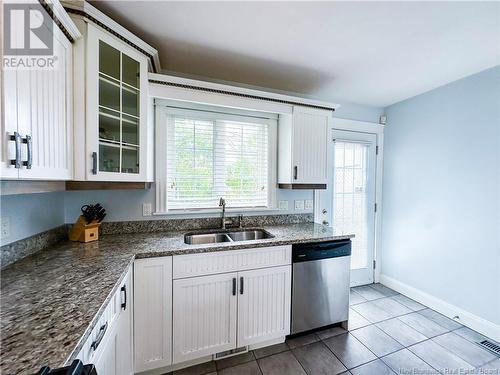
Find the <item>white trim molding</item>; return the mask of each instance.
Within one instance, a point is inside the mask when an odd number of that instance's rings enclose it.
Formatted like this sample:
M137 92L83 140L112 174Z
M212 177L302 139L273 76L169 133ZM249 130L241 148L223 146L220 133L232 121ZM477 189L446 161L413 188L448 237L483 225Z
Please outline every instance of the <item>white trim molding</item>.
M492 322L478 316L438 298L402 282L381 273L380 278L380 282L384 285L442 314L452 319L456 316L460 318L454 320L496 341L500 341L500 326Z

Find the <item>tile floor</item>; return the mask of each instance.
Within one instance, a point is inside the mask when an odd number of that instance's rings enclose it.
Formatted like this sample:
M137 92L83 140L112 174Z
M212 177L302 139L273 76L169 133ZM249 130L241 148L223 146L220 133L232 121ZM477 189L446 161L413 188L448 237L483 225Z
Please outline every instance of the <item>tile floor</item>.
M500 374L500 357L478 346L476 342L486 338L482 335L380 284L351 288L350 322L352 327L349 332L337 327L289 339L284 343L256 350L230 358L206 363L174 372L174 375L326 375L343 374L361 375L408 374Z

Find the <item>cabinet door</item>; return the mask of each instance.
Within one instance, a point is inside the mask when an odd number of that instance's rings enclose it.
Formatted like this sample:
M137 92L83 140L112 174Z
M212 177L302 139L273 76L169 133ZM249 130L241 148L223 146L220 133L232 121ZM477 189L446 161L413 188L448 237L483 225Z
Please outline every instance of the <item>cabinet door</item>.
M173 285L173 363L179 363L224 351L236 348L236 315L237 305L236 282L237 272L217 275L174 280Z
M86 119L87 155L90 168L87 168L87 179L92 180L119 181L146 181L147 143L147 58L126 44L92 25L88 25L87 42L87 104Z
M292 153L292 183L313 184L327 184L327 156L328 128L329 120L331 116L330 112L300 107L294 107L292 132L293 130Z
M97 359L94 364L97 370L97 374L114 375L122 375L118 370L118 343L119 339L118 334L118 329L115 329L112 333L111 331L107 340L102 344L103 348L100 355Z
M29 161L29 153L31 153L31 167L22 166L19 171L19 178L26 179L43 179L66 180L72 178L72 141L72 45L59 28L54 24L54 63L52 68L28 70L17 70L17 77L18 132L24 137L31 137L31 150L25 142L22 146L22 160L26 165Z
M134 341L135 373L167 366L171 364L172 336L171 332L172 326L172 257L158 257L160 258L142 259L136 260L134 264Z
M120 295L119 302L119 314L117 340L117 366L118 374L122 375L133 375L134 371L132 357L133 359L133 342L132 338L133 324L132 316L133 302L132 275L130 271L122 284L119 291Z
M238 347L259 343L285 336L290 333L291 280L291 266L284 266L240 272L238 274Z
M1 72L3 81L2 90L2 99L3 115L1 127L0 156L0 168L1 178L12 179L17 179L19 170L15 166L11 164L11 160L15 160L15 142L10 140L10 136L17 132L17 92L16 83L17 79L16 70L8 70L6 69Z

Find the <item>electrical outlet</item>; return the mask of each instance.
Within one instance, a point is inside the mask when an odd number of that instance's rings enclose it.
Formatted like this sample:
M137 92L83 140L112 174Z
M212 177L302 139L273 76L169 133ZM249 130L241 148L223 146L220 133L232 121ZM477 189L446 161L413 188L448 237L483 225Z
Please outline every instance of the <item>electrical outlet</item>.
M288 201L286 200L280 200L279 203L279 210L288 210Z
M10 237L10 218L8 217L2 217L1 220L1 224L0 237L3 239Z
M305 201L305 210L312 210L313 208L313 200L308 200L310 199L306 200Z
M143 203L143 216L152 216L152 204L150 203Z
M295 200L295 210L304 210L304 200Z

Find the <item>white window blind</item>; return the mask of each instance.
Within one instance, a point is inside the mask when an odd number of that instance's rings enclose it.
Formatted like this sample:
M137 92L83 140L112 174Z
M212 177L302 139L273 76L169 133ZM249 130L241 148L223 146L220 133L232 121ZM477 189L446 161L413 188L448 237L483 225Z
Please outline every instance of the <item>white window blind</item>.
M272 123L269 119L200 111L167 109L166 154L166 210L185 210L217 208L221 197L225 198L228 208L267 208L270 204L270 170L273 166L270 149L270 127Z

